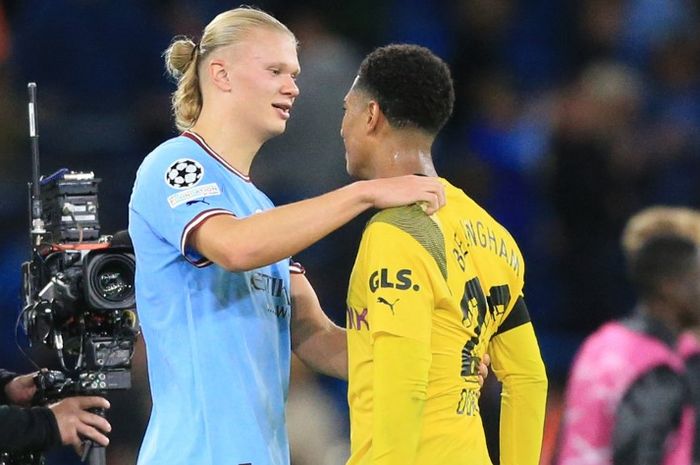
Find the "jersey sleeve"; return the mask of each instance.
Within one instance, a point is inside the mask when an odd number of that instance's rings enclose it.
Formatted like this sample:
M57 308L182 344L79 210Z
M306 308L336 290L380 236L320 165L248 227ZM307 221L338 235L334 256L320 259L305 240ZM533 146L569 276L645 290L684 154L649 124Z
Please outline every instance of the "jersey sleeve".
M289 269L290 273L294 274L298 274L305 275L306 271L303 265L292 258L290 258L289 261Z
M361 248L364 260L365 274L368 278L366 302L371 323L370 329L373 346L374 373L373 378L373 413L372 464L397 465L414 462L419 445L423 408L425 404L431 360L430 340L432 325L432 313L435 306L435 287L444 276L440 269L441 254L436 251L436 244L444 243L439 227L421 211L413 211L410 207L382 213L366 229Z
M530 321L529 315L522 295L524 287L524 271L525 265L523 257L516 243L509 234L511 254L511 263L518 263L518 269L517 271L510 266L506 267L501 267L500 276L498 280L506 285L495 286L489 289L490 298L492 303L496 306L496 312L497 316L496 320L498 327L496 334L500 334L516 326Z
M410 234L391 224L382 222L374 222L368 226L363 236L364 275L368 277L368 281L366 301L372 324L370 329L373 339L383 333L409 338L423 342L430 342L432 308L434 307L433 274L440 273L432 257Z
M24 453L31 451L44 451L61 444L61 436L55 416L49 408L43 407L22 408L16 406L0 405L0 450L11 452Z
M539 463L543 434L547 389L547 377L532 324L521 313L524 306L514 304L517 318L510 327L502 327L500 332L492 339L489 348L494 373L503 384L501 399L500 438L501 465L535 465Z
M179 250L186 259L193 263L201 262L204 258L195 250L187 246L188 235L210 217L223 214L236 215L235 207L223 194L227 184L222 177L226 173L217 166L218 162L202 152L191 142L184 140L159 147L144 162L139 169L133 191L130 206L132 212L140 216L154 233Z
M427 395L428 377L431 361L430 344L412 339L394 336L387 334L382 334L374 341L374 360L372 465L401 465L414 463L420 441L423 409Z

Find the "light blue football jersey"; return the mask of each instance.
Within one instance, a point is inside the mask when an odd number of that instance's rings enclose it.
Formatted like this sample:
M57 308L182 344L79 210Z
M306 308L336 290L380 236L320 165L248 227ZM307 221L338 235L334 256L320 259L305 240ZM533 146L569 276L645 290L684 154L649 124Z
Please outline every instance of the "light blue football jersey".
M285 408L289 379L291 349L290 334L290 261L286 260L246 272L230 272L209 261L187 246L188 235L208 217L223 214L245 217L273 207L273 203L244 176L219 156L197 134L186 132L181 136L164 142L145 158L138 171L129 206L129 231L136 254L136 295L137 309L146 345L151 393L153 404L150 420L139 454L138 465L218 465L223 464L288 465L290 460L285 420Z

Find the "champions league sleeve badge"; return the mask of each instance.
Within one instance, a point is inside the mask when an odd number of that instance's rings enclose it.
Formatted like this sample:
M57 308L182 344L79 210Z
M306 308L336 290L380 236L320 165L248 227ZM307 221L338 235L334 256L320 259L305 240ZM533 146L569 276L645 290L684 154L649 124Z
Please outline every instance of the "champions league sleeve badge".
M204 173L204 168L200 163L192 159L179 159L170 165L166 171L165 176L166 183L171 187L177 189L186 189L197 185L203 177Z

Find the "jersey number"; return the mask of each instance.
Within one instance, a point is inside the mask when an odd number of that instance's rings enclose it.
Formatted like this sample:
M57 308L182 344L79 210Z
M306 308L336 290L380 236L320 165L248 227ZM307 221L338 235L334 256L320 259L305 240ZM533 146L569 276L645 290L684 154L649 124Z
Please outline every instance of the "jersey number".
M475 349L479 343L485 324L488 310L492 319L497 315L504 313L510 301L510 291L508 285L491 286L488 295L484 294L478 277L475 277L465 283L465 290L460 304L463 316L463 324L474 327L474 334L465 344L462 350L461 376L477 375L480 358L475 355ZM472 318L476 318L475 324L471 322Z

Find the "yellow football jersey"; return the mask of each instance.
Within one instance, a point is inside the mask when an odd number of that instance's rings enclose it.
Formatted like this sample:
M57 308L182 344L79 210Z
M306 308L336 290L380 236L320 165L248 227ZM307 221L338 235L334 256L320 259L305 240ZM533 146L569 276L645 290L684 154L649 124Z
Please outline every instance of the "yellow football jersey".
M535 465L539 462L546 393L546 377L536 341L522 297L524 269L523 257L510 234L464 193L443 180L447 197L447 204L430 218L417 206L383 210L372 218L365 229L351 276L347 302L347 327L349 370L348 398L351 424L351 456L348 464L490 465L479 410L478 365L485 352L490 353L494 373L504 383L501 424L502 464Z

